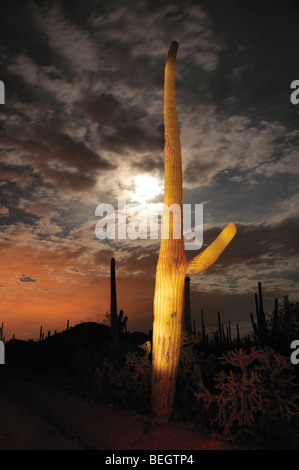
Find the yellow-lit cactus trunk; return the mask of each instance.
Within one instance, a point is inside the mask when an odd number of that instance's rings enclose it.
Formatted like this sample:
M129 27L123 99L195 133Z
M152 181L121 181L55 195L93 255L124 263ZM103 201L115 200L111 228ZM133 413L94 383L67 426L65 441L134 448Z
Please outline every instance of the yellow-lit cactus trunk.
M156 276L156 287L154 301L154 315L153 338L152 361L152 383L151 406L151 416L154 421L160 424L168 422L171 418L175 396L175 391L180 351L180 341L182 325L183 293L185 275L182 271L177 271L175 265L170 259L161 257L159 261Z
M175 400L175 392L179 361L185 276L202 271L213 264L236 233L235 227L233 223L228 224L213 243L205 250L187 263L184 246L183 233L182 188L182 173L181 150L177 118L175 88L175 66L178 44L174 41L170 46L165 67L164 90L164 118L165 140L164 157L165 177L164 202L167 207L177 205L180 210L180 221L171 214L164 211L163 215L162 230L167 228L168 238L162 238L156 272L156 276L154 300L154 311L152 357L151 404L151 419L159 424L166 423L171 419ZM180 237L175 236L179 233Z
M169 238L162 238L156 272L156 279L154 301L154 314L152 360L152 381L151 406L152 418L160 423L169 421L172 413L180 349L180 338L182 326L183 299L185 274L187 264L182 233L182 219L180 228L181 238L173 239L174 225L175 221L173 215L163 212L163 228L169 224ZM175 93L175 60L178 47L177 43L172 43L169 51L165 69L164 94L164 112L165 146L164 152L165 178L164 203L169 207L173 204L178 204L182 213L182 178L181 151L177 119Z

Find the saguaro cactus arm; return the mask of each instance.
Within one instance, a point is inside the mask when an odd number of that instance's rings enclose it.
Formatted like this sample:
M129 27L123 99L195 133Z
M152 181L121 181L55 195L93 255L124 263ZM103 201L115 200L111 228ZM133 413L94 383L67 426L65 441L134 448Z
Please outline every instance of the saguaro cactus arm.
M236 228L234 223L230 222L222 231L219 235L204 251L200 253L188 262L186 274L189 275L198 273L206 269L214 263L218 258L236 234Z

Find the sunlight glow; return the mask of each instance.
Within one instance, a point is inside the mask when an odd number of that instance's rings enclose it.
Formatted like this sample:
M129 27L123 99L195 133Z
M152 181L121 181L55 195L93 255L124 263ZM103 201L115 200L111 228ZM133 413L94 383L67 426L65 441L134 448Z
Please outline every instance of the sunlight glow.
M160 194L162 194L163 187L156 178L147 174L142 174L134 177L135 190L132 194L132 199L136 202L141 204L145 204L157 197Z

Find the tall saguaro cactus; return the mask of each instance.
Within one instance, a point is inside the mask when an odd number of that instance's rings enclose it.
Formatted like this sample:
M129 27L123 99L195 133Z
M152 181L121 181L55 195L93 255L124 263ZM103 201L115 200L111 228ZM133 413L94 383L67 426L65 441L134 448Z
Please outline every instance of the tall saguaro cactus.
M179 206L181 213L180 223L170 212L163 211L162 229L168 229L168 238L162 237L156 271L154 301L151 394L151 419L159 424L167 423L172 417L179 360L185 276L200 272L207 268L215 262L236 233L236 229L234 223L229 223L211 245L188 262L186 257L183 238L182 215L182 172L180 140L177 119L175 88L175 67L178 43L172 42L167 56L164 81L164 125L165 137L164 160L165 173L164 204L169 207L174 204ZM180 231L181 237L176 236L178 228ZM179 222L181 227L176 226Z

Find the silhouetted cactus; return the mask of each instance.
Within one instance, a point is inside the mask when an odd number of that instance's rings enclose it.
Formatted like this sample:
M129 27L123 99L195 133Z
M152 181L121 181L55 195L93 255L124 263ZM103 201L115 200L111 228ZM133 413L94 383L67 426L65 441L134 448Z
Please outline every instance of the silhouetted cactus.
M257 320L257 324L254 322L252 313L250 313L252 323L254 331L260 345L263 346L268 344L269 340L269 335L267 323L264 311L263 302L262 287L261 282L258 282L258 295L256 292L254 296L255 298L256 314Z
M239 345L241 341L239 327L238 323L236 324L237 332L237 344Z
M275 305L273 315L272 328L271 337L272 341L275 341L277 339L278 333L278 298L275 298Z
M250 316L253 329L254 333L256 336L257 338L258 336L258 329L256 323L254 321L253 314L254 313L250 312Z
M219 336L219 340L222 344L223 340L223 336L222 327L221 323L220 312L218 312L218 326Z
M203 310L201 310L201 319L202 335L202 342L204 342L205 344L206 340L205 326L204 321Z
M111 259L110 274L110 303L111 325L111 339L113 343L117 343L119 339L118 331L118 326L117 303L116 285L115 272L115 259L113 258Z
M258 309L259 307L258 315L259 313L260 327L262 332L263 338L263 340L267 342L268 336L268 329L264 311L263 303L262 286L261 282L258 282L258 290L259 304Z
M124 314L123 310L120 310L118 318L118 331L122 333L123 331L125 334L126 330L126 326L128 318L127 316L124 316Z
M293 338L293 327L291 311L289 300L287 295L286 297L285 295L284 300L285 322L286 338L286 343L288 347L290 345Z
M110 306L110 310L111 332L111 339L114 344L118 344L120 337L120 333L126 332L126 328L128 317L123 315L125 314L121 309L118 316L117 309L117 298L116 287L115 264L115 259L113 258L111 259L110 278L111 293Z
M256 337L257 341L260 346L270 346L276 348L285 353L288 349L294 336L294 315L292 315L292 307L287 296L284 297L280 311L278 298L275 298L275 304L272 316L273 317L266 320L263 306L262 287L260 281L258 284L258 294L255 294L255 299L257 323L255 323L252 312L250 315L254 333Z

